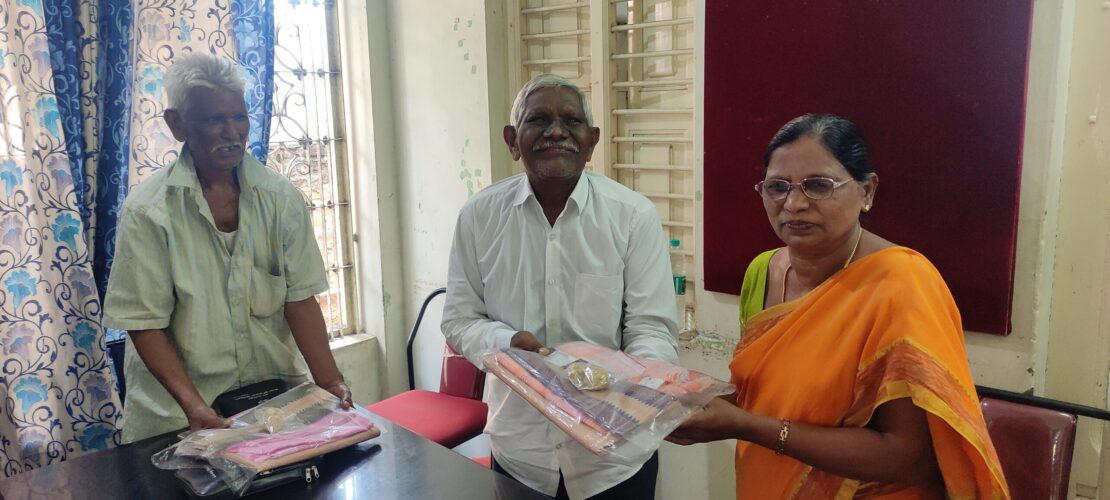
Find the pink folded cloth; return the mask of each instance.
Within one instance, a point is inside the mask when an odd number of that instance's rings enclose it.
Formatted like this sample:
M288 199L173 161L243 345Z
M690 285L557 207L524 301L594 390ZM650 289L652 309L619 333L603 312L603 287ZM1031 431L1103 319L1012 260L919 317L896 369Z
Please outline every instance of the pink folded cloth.
M291 431L268 434L262 434L257 438L237 443L225 449L223 455L227 458L234 458L238 462L256 468L267 462L273 461L289 455L314 448L320 448L338 440L373 430L374 426L372 422L352 411L336 410L309 424Z
M208 459L221 458L254 472L265 471L311 458L378 436L380 432L362 409L340 410L337 398L314 384L306 383L235 417L236 422L243 425L225 429L212 429L192 433L174 447L174 456Z

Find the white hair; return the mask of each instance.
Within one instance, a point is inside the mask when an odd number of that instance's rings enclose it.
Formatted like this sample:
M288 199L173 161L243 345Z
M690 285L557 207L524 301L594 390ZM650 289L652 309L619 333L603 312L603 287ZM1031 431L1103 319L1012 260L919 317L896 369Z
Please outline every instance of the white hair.
M510 114L510 125L517 129L523 120L525 111L525 103L528 97L540 89L561 87L570 89L577 95L581 102L581 106L588 126L592 127L594 124L588 97L580 88L562 76L551 74L542 74L535 77L525 84L518 93L512 106Z
M239 65L228 59L201 52L193 52L177 58L165 74L164 83L168 101L168 108L184 113L188 93L194 88L207 88L217 90L227 90L242 95L245 91L246 83Z

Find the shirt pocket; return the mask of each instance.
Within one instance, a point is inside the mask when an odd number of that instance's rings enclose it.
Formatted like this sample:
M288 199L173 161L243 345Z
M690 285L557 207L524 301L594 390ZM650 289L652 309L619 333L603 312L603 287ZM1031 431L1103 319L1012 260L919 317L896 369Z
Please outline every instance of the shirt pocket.
M270 317L282 310L285 303L287 289L285 277L254 269L251 276L250 314L254 317Z
M576 278L574 293L574 316L584 338L608 339L605 344L611 343L612 335L617 332L621 316L623 296L623 275L600 275L581 273Z

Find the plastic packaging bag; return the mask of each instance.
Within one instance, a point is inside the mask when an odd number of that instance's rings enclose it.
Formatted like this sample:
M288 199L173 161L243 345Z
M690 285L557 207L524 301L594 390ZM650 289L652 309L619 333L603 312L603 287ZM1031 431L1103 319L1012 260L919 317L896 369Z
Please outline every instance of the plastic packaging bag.
M576 389L583 390L603 390L608 388L611 381L611 374L603 368L587 362L578 361L566 366L566 372L569 380Z
M687 417L710 402L712 398L734 392L736 387L701 373L662 361L643 358L584 342L572 342L556 347L548 356L513 348L490 352L483 356L483 365L579 443L599 456L614 455L631 457L656 449L662 440Z
M243 495L257 475L337 450L380 435L381 431L373 424L369 412L357 406L349 410L341 410L339 398L311 383L304 383L256 407L233 416L231 428L202 430L190 433L179 442L153 455L152 464L163 469L206 468L221 479L237 495Z

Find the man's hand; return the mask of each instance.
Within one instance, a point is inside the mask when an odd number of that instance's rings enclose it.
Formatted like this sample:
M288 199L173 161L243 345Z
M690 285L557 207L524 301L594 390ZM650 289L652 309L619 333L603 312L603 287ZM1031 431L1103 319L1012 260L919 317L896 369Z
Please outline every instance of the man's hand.
M325 323L319 303L314 296L303 300L285 303L284 316L290 328L293 337L309 368L312 376L317 385L340 399L342 409L346 410L352 407L351 392L337 367L329 345Z
M550 349L546 347L536 338L532 332L526 331L519 331L511 337L510 348L516 348L528 351L536 352L542 355L546 355L550 353Z
M339 398L341 402L341 408L344 410L348 410L352 408L353 404L351 391L344 381L340 380L340 381L320 386L325 390Z
M228 428L231 424L231 419L220 417L210 406L201 404L189 409L186 414L189 425L191 431L206 429Z
M170 341L166 331L158 328L150 330L130 330L129 335L137 353L152 374L174 399L185 414L191 430L230 427L231 420L220 417L202 398L187 373L174 345Z

